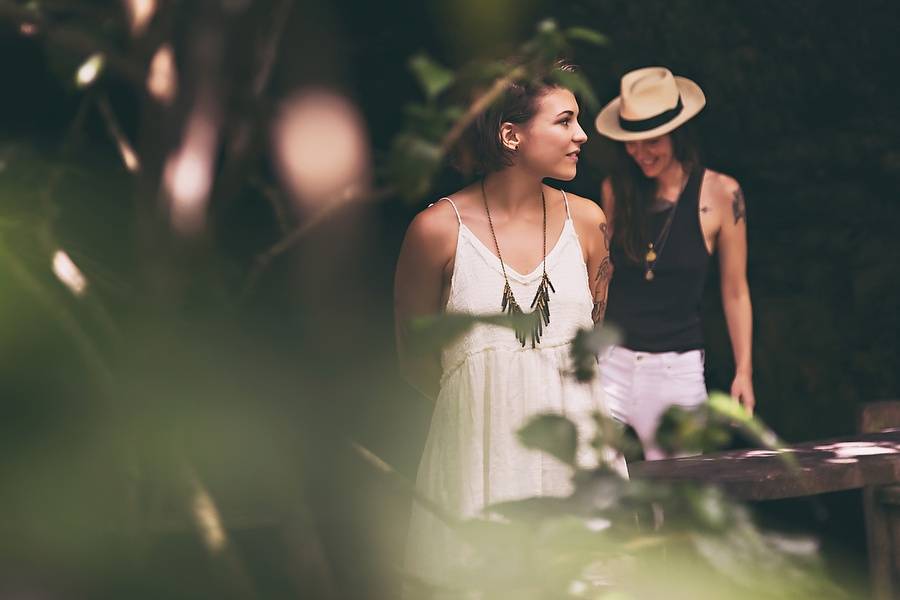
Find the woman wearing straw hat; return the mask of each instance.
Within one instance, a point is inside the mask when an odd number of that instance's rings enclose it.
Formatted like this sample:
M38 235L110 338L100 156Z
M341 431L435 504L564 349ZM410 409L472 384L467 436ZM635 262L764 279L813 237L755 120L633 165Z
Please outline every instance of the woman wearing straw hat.
M718 250L722 300L736 366L730 392L751 413L755 403L752 385L751 343L752 335L751 301L746 274L747 251L745 205L741 188L732 177L701 167L687 122L705 106L705 96L697 84L658 66L629 71L621 80L621 94L604 107L594 123L599 133L619 142L618 164L612 175L603 182L602 199L609 226L607 233L614 273L608 292L607 321L624 329L623 344L609 349L600 357L600 377L611 413L619 420L632 426L641 440L647 460L662 458L666 455L655 443L655 432L662 413L672 405L691 407L702 403L706 397L703 368L703 339L700 316L700 302L710 255Z

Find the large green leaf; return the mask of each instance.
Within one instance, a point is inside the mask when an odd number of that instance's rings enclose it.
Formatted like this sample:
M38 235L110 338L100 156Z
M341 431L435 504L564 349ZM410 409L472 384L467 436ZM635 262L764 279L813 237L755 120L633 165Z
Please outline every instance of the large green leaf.
M564 416L552 414L544 414L533 418L522 428L518 432L518 436L523 445L529 448L540 450L550 454L568 465L575 466L575 458L577 446L577 430L574 423Z

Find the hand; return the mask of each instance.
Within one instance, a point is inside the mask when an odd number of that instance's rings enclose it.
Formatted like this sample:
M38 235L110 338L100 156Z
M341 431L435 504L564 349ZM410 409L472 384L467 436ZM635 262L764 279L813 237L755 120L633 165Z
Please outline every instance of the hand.
M741 373L737 373L732 383L730 392L731 396L738 400L745 410L747 410L748 414L753 415L755 404L755 397L754 395L751 376Z

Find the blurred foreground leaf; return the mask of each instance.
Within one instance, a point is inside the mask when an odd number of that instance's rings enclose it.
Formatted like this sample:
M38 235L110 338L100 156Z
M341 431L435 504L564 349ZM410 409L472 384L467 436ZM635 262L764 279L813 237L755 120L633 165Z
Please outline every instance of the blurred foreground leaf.
M601 352L608 347L619 343L622 338L621 332L612 325L604 325L600 327L588 328L578 330L572 342L570 352L572 359L574 376L578 381L585 382L592 380L595 376L598 357Z
M607 36L588 28L582 27L571 27L565 30L565 36L569 39L575 41L580 41L599 46L606 46L610 44L610 40Z
M417 352L432 352L441 350L444 346L453 342L470 330L475 324L484 324L500 326L514 329L518 327L530 327L535 317L532 313L512 316L503 314L491 315L476 315L460 313L450 313L439 315L413 318L408 324L412 348Z
M561 415L551 414L544 414L533 418L522 428L517 432L518 438L525 447L543 451L555 457L566 464L575 467L575 460L577 445L577 430L573 422Z
M426 96L429 100L433 99L450 86L454 80L454 76L453 72L445 68L437 63L427 55L420 53L412 57L409 62L410 68L416 77Z

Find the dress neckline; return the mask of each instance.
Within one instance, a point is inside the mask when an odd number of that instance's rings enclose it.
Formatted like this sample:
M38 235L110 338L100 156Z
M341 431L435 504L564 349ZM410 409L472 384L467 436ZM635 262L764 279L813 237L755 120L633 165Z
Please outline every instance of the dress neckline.
M526 274L521 273L504 261L502 263L508 273L514 275L516 279L525 282L542 273L542 266L544 261L549 265L550 258L555 255L559 248L562 246L568 230L571 230L571 218L567 217L561 232L553 247L546 255L543 261L539 262L532 271ZM465 231L467 236L471 238L475 247L489 258L490 262L498 271L502 271L500 258L478 238L478 236L468 228L462 221L459 226L460 231Z

